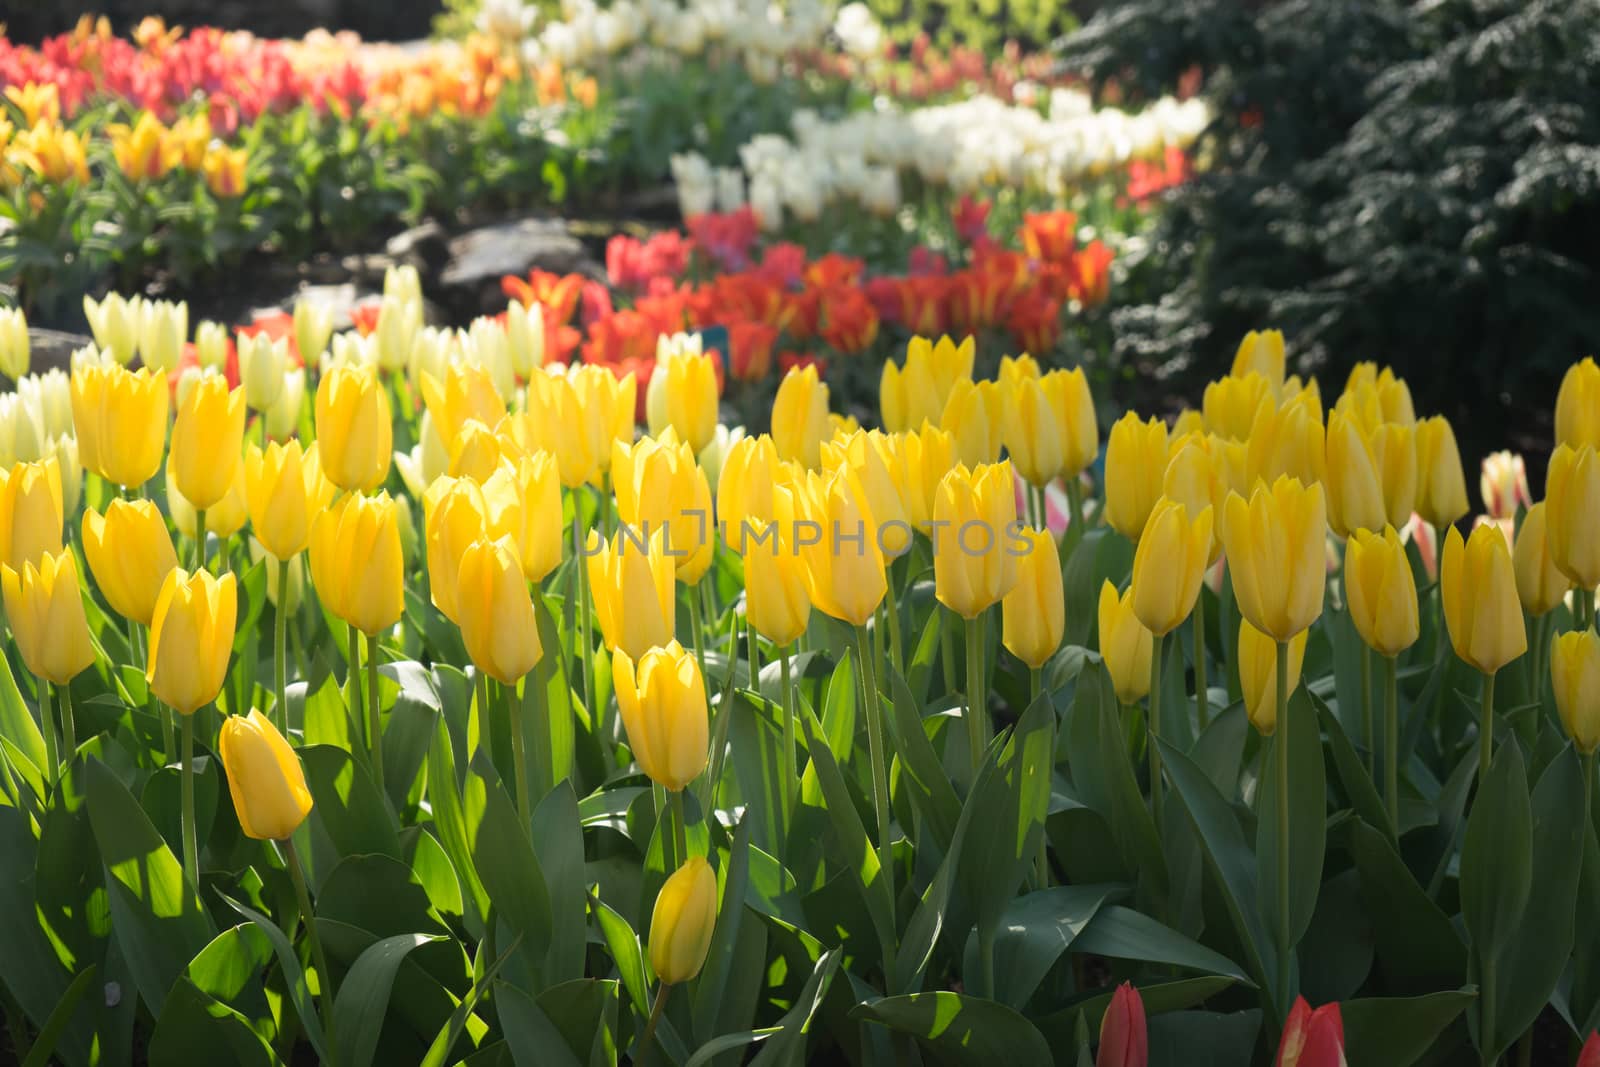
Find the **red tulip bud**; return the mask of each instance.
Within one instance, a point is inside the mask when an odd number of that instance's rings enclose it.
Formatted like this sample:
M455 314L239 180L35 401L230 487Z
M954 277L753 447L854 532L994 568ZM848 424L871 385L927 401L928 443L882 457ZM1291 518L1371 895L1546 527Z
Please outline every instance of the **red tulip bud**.
M1129 983L1123 982L1115 991L1102 1021L1096 1067L1146 1067L1148 1060L1148 1039L1145 1010L1140 993Z
M1313 1010L1303 997L1297 997L1285 1025L1275 1067L1345 1067L1343 1026L1338 1003L1330 1003Z
M1576 1067L1600 1067L1600 1031L1591 1031L1581 1051L1577 1061Z

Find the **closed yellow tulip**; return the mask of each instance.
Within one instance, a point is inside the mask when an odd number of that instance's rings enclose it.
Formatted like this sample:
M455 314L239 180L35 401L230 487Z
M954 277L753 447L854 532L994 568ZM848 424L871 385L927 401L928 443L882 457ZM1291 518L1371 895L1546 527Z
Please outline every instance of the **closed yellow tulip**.
M233 480L227 493L206 511L206 533L224 541L243 528L249 517L243 463L235 466ZM174 468L169 460L166 476L167 506L170 519L179 532L192 539L198 536L198 513L176 484Z
M284 840L290 838L304 821L313 804L299 757L267 717L253 707L247 715L226 716L219 731L219 750L236 815L244 835L257 840Z
M1321 410L1312 392L1303 391L1275 408L1263 407L1252 428L1247 445L1247 476L1252 487L1259 481L1270 485L1283 476L1291 477L1306 485L1323 482L1325 475L1325 442Z
M22 563L20 572L9 564L0 565L0 576L6 617L21 657L30 672L56 685L65 685L94 662L95 657L81 597L75 560L71 550L62 550Z
M939 422L949 396L957 381L971 379L975 353L975 340L969 335L958 344L942 336L936 344L922 337L915 337L909 342L903 368L886 360L881 376L879 396L883 427L888 432L917 431L925 421Z
M1117 697L1122 704L1132 705L1149 694L1153 649L1153 635L1140 621L1133 608L1132 588L1119 596L1115 586L1108 580L1102 584L1098 605L1099 648L1103 660L1110 674Z
M111 483L132 489L144 485L159 469L165 448L170 398L166 372L144 369L132 372L115 363L85 363L74 366L71 378L71 402L75 434L83 466Z
M812 471L796 487L795 543L806 565L812 606L832 617L860 627L872 616L888 591L885 558L870 527L870 508L845 471L825 475Z
M1413 644L1419 635L1418 603L1414 576L1404 547L1393 527L1386 525L1381 534L1366 530L1357 531L1348 541L1344 565L1346 596L1351 618L1363 641L1383 656L1395 656Z
M658 529L665 533L665 549L674 564L680 580L693 586L710 567L714 545L714 520L709 485L690 448L668 427L659 440L646 437L629 446L617 441L613 446L612 469L619 519L634 529L640 541L648 541Z
M1463 467L1452 428L1444 417L1436 416L1418 422L1415 429L1415 443L1417 455L1417 485L1416 510L1424 520L1438 528L1453 523L1467 514L1469 508Z
M103 516L92 508L85 512L82 531L85 557L97 584L111 606L119 615L145 626L151 625L156 602L167 575L178 565L176 553L162 515L153 502L146 500L112 500Z
M1177 628L1193 610L1207 566L1213 538L1214 512L1208 503L1197 513L1191 513L1182 503L1163 497L1154 508L1136 550L1133 566L1131 587L1134 610L1145 627L1157 636L1163 636Z
M1028 352L1015 356L1006 355L1001 358L997 379L1007 391L1018 388L1024 381L1041 379L1043 373L1038 361Z
M717 486L716 509L721 534L727 546L742 555L763 536L774 519L774 491L779 463L775 442L767 434L756 437L743 437L731 446L723 460Z
M666 554L664 534L656 532L647 543L641 543L636 530L621 529L608 544L592 529L585 550L587 572L595 611L606 647L637 659L650 649L672 643L675 630L675 571L673 559Z
M1205 428L1210 432L1231 440L1244 441L1250 437L1251 431L1264 409L1270 410L1276 407L1276 394L1267 379L1258 373L1250 373L1242 376L1229 376L1207 384L1203 394L1202 409Z
M788 518L779 519L779 528L770 536L758 542L752 537L744 556L746 611L750 625L775 645L783 647L798 639L807 629L811 607L806 566L793 545L792 526L793 506L788 488L778 487L774 490L779 496L778 510Z
M939 484L957 463L954 436L927 421L916 431L908 431L900 435L900 446L910 518L916 528L926 533L931 531Z
M1585 756L1591 756L1600 746L1600 638L1593 630L1567 632L1557 637L1552 647L1550 667L1554 693L1562 724L1578 751Z
M487 480L505 459L513 460L523 453L509 433L503 438L487 425L475 419L469 419L460 429L451 443L447 446L450 452L450 462L446 472L452 477L465 478L481 484Z
M1416 421L1411 395L1407 384L1388 367L1378 371L1375 364L1368 362L1356 365L1348 378L1345 389L1336 402L1335 408L1348 417L1354 418L1363 429L1369 431L1384 423L1397 423L1411 427Z
M716 923L718 901L716 873L702 856L693 856L688 859L666 880L658 894L652 913L649 943L651 965L661 982L669 985L689 981L698 975L708 954Z
M709 356L687 351L660 351L646 391L646 413L651 434L658 437L670 425L696 454L713 439L718 421L718 391L715 367Z
M998 461L1003 440L1005 413L1005 399L999 383L991 381L972 382L961 378L952 386L940 419L940 426L951 433L955 441L959 462L971 467Z
M867 506L872 534L882 551L891 557L897 557L908 550L911 543L910 502L907 497L904 477L895 473L904 469L899 452L899 439L878 431L858 431L823 445L822 465L829 472L844 470L852 482L858 496Z
M1600 449L1600 368L1592 356L1570 366L1560 385L1555 407L1555 443L1578 449L1586 445Z
M1207 556L1207 565L1215 564L1221 554L1220 522L1215 521L1236 483L1236 473L1230 468L1236 457L1242 455L1241 446L1214 436L1196 432L1175 441L1172 456L1163 475L1162 496L1183 505L1191 516L1210 506L1213 515L1211 544Z
M1452 527L1447 536L1441 563L1440 583L1445 620L1457 656L1485 674L1492 674L1527 650L1526 634L1516 588L1513 564L1503 533L1491 526L1478 526L1464 543L1459 531Z
M1383 494L1385 515L1389 525L1402 528L1409 522L1415 510L1418 476L1414 425L1386 421L1373 430L1366 439L1376 466Z
M336 486L347 491L369 493L379 488L387 478L393 450L391 414L387 395L374 367L343 364L331 369L319 382L314 407L316 436L324 475Z
M1130 411L1113 425L1107 446L1105 485L1105 516L1108 523L1128 540L1137 541L1162 490L1163 478L1169 459L1168 427L1161 419L1153 417L1146 422Z
M1062 569L1055 541L1047 530L1025 528L1019 532L1029 547L1018 557L1016 585L1002 598L1002 637L1004 646L1031 669L1040 668L1059 648L1064 633L1065 615Z
M505 402L496 389L492 376L485 367L459 360L448 365L441 379L423 371L420 377L420 387L425 405L444 442L450 447L465 424L470 420L475 420L488 427L495 427L506 412Z
M619 647L613 654L613 676L619 710L635 760L652 781L670 791L682 790L704 771L708 760L708 708L704 682L695 656L675 641L646 651L636 660Z
M234 576L230 573L219 579L202 570L191 573L176 567L168 573L156 602L151 629L146 676L151 692L181 714L190 715L216 698L225 680L237 619L237 591Z
M208 509L221 501L231 488L240 462L245 420L245 397L242 389L229 390L226 379L219 376L203 376L181 399L174 425L168 465L170 474L183 496L198 509Z
M1234 377L1243 377L1251 373L1260 373L1276 390L1285 381L1286 359L1284 337L1280 330L1251 330L1244 337L1236 350L1231 372Z
M1517 533L1513 553L1513 562L1519 598L1526 612L1536 617L1545 615L1561 604L1572 583L1555 564L1549 549L1546 501L1540 501L1528 510Z
M296 439L283 444L272 442L263 449L253 443L247 449L243 465L244 487L250 521L256 537L269 554L279 560L288 560L307 547L313 520L331 501L335 489L322 474L316 445L305 451Z
M1241 619L1236 652L1242 695L1249 720L1262 735L1269 736L1275 732L1277 724L1277 640L1253 627L1247 619ZM1288 641L1288 677L1286 691L1292 693L1299 683L1309 631L1302 630Z
M562 561L564 536L559 468L554 455L541 451L514 461L504 460L482 487L487 528L490 538L510 537L515 546L525 580L538 583Z
M572 488L598 481L601 472L609 469L613 442L632 440L636 386L632 373L619 380L605 367L593 364L571 369L554 367L531 374L527 392L527 411L513 417L513 435L526 451L546 450L556 457L563 485Z
M1248 500L1238 494L1230 495L1224 514L1223 538L1236 596L1242 616L1256 628L1276 640L1285 641L1308 628L1322 613L1327 568L1325 503L1321 484L1307 486L1285 475L1269 486L1258 484Z
M58 460L53 456L44 460L13 465L9 472L0 471L0 562L19 570L26 562L38 563L44 555L61 551L64 516L63 488Z
M936 534L934 541L935 598L962 617L971 620L1002 599L1018 581L1018 551L1021 528L1017 521L1014 480L1008 461L969 469L959 464L940 484L934 519Z
M488 506L481 487L471 480L446 476L436 480L424 497L424 530L431 602L446 618L459 623L457 604L457 569L467 546L484 536L489 530Z
M819 467L821 446L829 431L829 388L820 379L815 365L809 364L803 367L790 369L785 375L774 399L771 416L771 437L780 458L797 462L811 469Z
M1094 460L1099 448L1098 429L1093 400L1082 368L1053 371L1040 377L1021 377L1007 391L1007 407L1002 436L1011 461L1023 478L1034 486L1043 486L1059 477L1076 477Z
M310 548L313 580L323 601L337 617L371 638L391 628L401 618L404 602L404 563L400 536L398 507L385 491L373 497L354 495L343 498L337 508L323 513L314 525Z
M1362 429L1355 421L1334 410L1328 416L1326 436L1326 477L1327 511L1330 527L1339 538L1349 538L1355 531L1381 529L1386 520L1383 489L1376 459Z
M457 604L463 641L476 667L505 685L513 685L535 667L543 654L536 615L515 542L509 536L494 540L483 538L468 546L460 559L458 574Z
M1551 557L1557 568L1580 589L1593 590L1600 582L1600 537L1595 536L1600 527L1600 458L1593 447L1586 445L1579 450L1563 443L1552 453L1546 477L1546 533Z

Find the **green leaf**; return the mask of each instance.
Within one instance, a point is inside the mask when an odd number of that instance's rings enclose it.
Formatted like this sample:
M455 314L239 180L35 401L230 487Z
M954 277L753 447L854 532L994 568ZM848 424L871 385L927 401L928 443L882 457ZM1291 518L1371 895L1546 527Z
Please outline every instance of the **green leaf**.
M532 818L533 845L546 882L552 917L551 935L542 973L544 984L554 984L582 978L587 930L585 853L577 801L570 778L565 778L537 805Z
M43 771L46 761L46 752L42 733L34 716L23 699L7 658L0 655L0 737L10 742L14 752L27 760L29 767L37 774Z
M739 824L729 849L728 860L715 927L705 963L694 983L692 1005L693 1031L699 1041L705 1041L716 1034L720 1009L727 998L729 980L734 967L738 938L745 910L744 903L748 883L750 834L753 820L747 815Z
M1183 1011L1222 993L1235 984L1233 979L1223 975L1141 984L1138 991L1147 1016L1153 1020L1156 1016ZM1115 991L1109 988L1037 1021L1039 1028L1054 1045L1062 1047L1072 1043L1072 1036L1081 1024L1086 1032L1098 1033Z
M1013 900L1004 911L994 945L997 999L1019 1009L1024 1007L1040 983L1061 956L1068 951L1108 898L1122 894L1122 888L1106 885L1058 886L1026 894Z
M1522 754L1517 744L1503 744L1478 794L1467 823L1460 864L1462 915L1478 959L1497 956L1515 933L1529 898L1532 882L1532 813Z
M617 1059L619 986L618 981L587 978L557 984L543 991L535 999L540 1009L551 1022L576 1056L591 1065L606 1064L615 1067Z
M520 989L505 982L497 982L495 986L494 1007L517 1067L582 1067L583 1063L574 1053L559 1030L531 996Z
M1169 928L1141 912L1114 904L1101 907L1076 938L1074 951L1116 958L1167 964L1207 973L1223 975L1245 984L1252 984L1246 972L1229 959Z
M1348 1000L1340 1006L1345 1035L1346 1057L1350 1063L1381 1063L1395 1067L1407 1067L1421 1059L1439 1037L1478 997L1472 989L1438 992L1416 997L1372 998Z
M314 800L313 814L327 831L340 856L377 853L401 860L401 849L394 817L365 768L346 751L327 745L312 745L299 750L306 772L307 783Z
M928 824L939 847L946 852L952 851L956 825L961 816L962 805L938 756L928 738L918 703L907 683L889 666L884 666L893 694L892 709L895 728L889 732L900 760L901 780L918 812Z
M334 1007L334 1033L337 1062L344 1067L365 1067L372 1061L384 1023L396 973L407 955L414 949L430 942L444 940L442 936L412 933L388 937L367 948L348 971L339 988Z
M315 1010L305 975L293 946L283 932L264 915L224 894L219 894L225 903L254 924L264 933L272 946L280 967L284 974L290 998L300 1019L300 1025L320 1057L327 1061L328 1053L320 1021Z
M187 965L184 975L203 993L240 1011L264 1037L273 1032L271 1011L261 986L260 977L272 959L272 947L263 933L251 923L243 923L223 930Z
M780 1032L781 1027L770 1027L759 1030L749 1030L726 1034L708 1041L695 1051L683 1067L702 1067L713 1062L718 1055L747 1045L756 1044Z
M1461 984L1466 977L1466 948L1450 919L1419 886L1385 834L1357 820L1349 826L1349 850L1361 877L1366 914L1373 925L1374 945L1385 988L1399 992L1423 992Z
M548 946L552 931L551 903L546 881L525 828L512 803L498 783L483 781L486 800L483 816L473 840L473 860L497 914L531 946Z
M238 1012L203 992L186 978L180 977L169 992L149 1043L148 1062L154 1067L186 1067L198 1063L226 1062L244 1067L279 1064L279 1060L265 1041Z
M1199 1011L1182 1011L1152 1016L1149 1021L1150 1063L1153 1067L1234 1067L1251 1062L1261 1026L1261 1011L1251 1010L1227 1014Z
M970 804L963 807L947 851L905 930L896 958L896 971L893 988L910 992L918 992L941 935L945 930L951 908L951 894L961 867L963 845L975 806Z
M890 997L854 1006L849 1017L877 1023L915 1037L943 1062L961 1067L991 1067L995 1064L1052 1064L1051 1048L1037 1028L1027 1019L1010 1008L996 1002L947 991L940 991Z
M444 1067L450 1052L467 1026L468 1021L485 991L491 986L500 970L522 944L522 938L519 934L506 949L499 958L488 964L456 1008L443 1028L438 1032L421 1063L421 1067Z
M1313 916L1320 889L1325 848L1326 820L1326 783L1320 731L1303 686L1290 695L1285 723L1281 723L1266 754L1265 771L1258 792L1256 836L1257 874L1262 923L1269 932L1280 930L1279 901L1286 898L1289 909L1287 925L1290 949L1300 941ZM1289 886L1281 894L1278 884L1278 747L1287 737L1289 744L1288 762Z
M751 1062L750 1067L789 1067L806 1062L807 1036L815 1016L827 995L842 958L842 951L836 948L820 955L815 964L812 973L789 1009L779 1021L776 1033L767 1039L761 1050Z
M623 987L627 992L635 1010L647 1015L651 1009L643 950L637 935L628 922L604 901L594 899L594 913L611 958L618 970Z
M51 1057L85 994L93 987L99 969L95 964L90 964L74 978L60 998L31 1044L27 1056L22 1063L22 1067L48 1067Z
M1312 694L1311 702L1317 713L1319 723L1326 734L1328 751L1332 755L1340 783L1356 814L1371 826L1387 830L1388 818L1384 802L1354 747L1346 735L1338 717L1324 701Z
M476 916L481 920L489 912L489 900L472 859L472 842L484 804L484 783L478 776L468 775L465 782L458 784L453 755L451 735L445 719L441 719L436 725L427 763L427 793L432 806L434 828Z

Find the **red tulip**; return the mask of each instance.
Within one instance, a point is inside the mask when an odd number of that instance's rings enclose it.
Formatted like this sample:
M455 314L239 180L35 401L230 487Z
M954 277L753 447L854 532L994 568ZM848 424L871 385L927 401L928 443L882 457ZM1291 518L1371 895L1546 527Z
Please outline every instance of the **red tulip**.
M1123 982L1115 991L1101 1024L1096 1067L1145 1067L1148 1062L1148 1038L1145 1010L1140 994L1129 982Z
M1592 1031L1583 1047L1577 1060L1576 1067L1600 1067L1600 1031Z
M1336 1002L1312 1009L1303 997L1297 997L1285 1025L1275 1067L1345 1067L1343 1026L1339 1007Z

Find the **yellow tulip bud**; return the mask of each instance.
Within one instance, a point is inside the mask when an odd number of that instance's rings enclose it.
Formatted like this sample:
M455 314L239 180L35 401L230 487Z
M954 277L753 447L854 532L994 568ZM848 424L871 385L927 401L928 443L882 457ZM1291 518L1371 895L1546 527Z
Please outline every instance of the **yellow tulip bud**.
M1557 445L1568 445L1576 450L1586 445L1600 448L1600 368L1592 357L1586 357L1567 370L1559 388L1555 409L1555 441Z
M424 525L430 593L433 605L449 620L459 622L457 603L457 572L460 560L468 545L485 536L489 529L488 506L480 485L468 479L444 476L434 482L424 497Z
M1600 582L1600 538L1595 535L1600 526L1600 458L1593 447L1586 445L1579 450L1563 443L1552 453L1546 477L1546 532L1550 554L1557 568L1580 589L1593 590Z
M959 464L940 484L934 519L936 532L934 542L935 598L962 617L971 620L1002 599L1018 582L1017 539L1021 528L1017 520L1013 477L1009 462L968 468Z
M374 368L347 365L335 366L320 379L315 401L315 429L324 475L336 486L347 491L369 493L379 488L387 477L393 449L391 414L387 396Z
M111 606L119 615L146 626L151 624L157 599L167 576L178 565L177 556L163 517L153 502L146 500L112 500L103 516L92 508L85 512L82 529L84 553L95 581Z
M1251 373L1259 373L1276 390L1284 382L1286 366L1285 344L1282 332L1278 330L1252 331L1247 333L1238 346L1232 366L1231 376L1241 378Z
M0 372L16 383L27 375L30 361L31 347L25 313L20 309L0 309Z
M63 545L64 498L59 462L54 456L35 462L14 464L8 472L0 471L0 562L18 569L26 563L38 563L44 555L59 552Z
M226 496L233 484L239 466L245 419L245 397L242 389L229 390L225 379L219 376L204 376L185 396L180 403L174 426L168 464L170 478L186 499L198 509L210 509Z
M151 692L181 714L190 715L216 698L225 680L237 619L237 591L234 576L230 573L219 579L202 570L192 574L176 567L169 572L158 596L152 619L146 676Z
M143 301L140 311L139 326L139 346L142 363L153 370L171 371L177 367L188 332L188 306L183 302L162 301Z
M924 422L919 429L902 433L900 450L904 465L904 479L911 521L920 531L931 532L939 485L956 464L955 442L952 435L929 422Z
M1163 497L1155 506L1136 549L1131 582L1134 610L1145 627L1158 636L1163 636L1179 626L1193 610L1207 566L1213 538L1214 513L1209 503L1193 516L1182 503Z
M1384 423L1397 423L1412 427L1416 421L1409 387L1387 366L1379 373L1374 363L1360 363L1351 372L1344 391L1336 403L1336 409L1357 421L1364 430L1369 431Z
M1549 549L1546 502L1540 501L1528 510L1516 535L1513 558L1518 594L1525 611L1536 617L1545 615L1561 603L1572 584L1555 564Z
M152 373L145 368L133 373L114 363L76 363L71 376L71 401L75 431L83 466L110 482L130 489L144 485L159 469L165 448L170 392L166 372Z
M488 533L491 538L509 537L515 546L525 579L537 583L558 566L562 560L564 531L559 473L555 458L547 452L537 452L514 461L504 461L482 487Z
M862 626L872 616L888 591L884 556L869 525L869 507L845 471L826 475L813 471L796 485L796 519L794 535L809 576L811 604L825 614L855 626Z
M619 647L613 653L613 677L619 710L632 752L642 771L656 783L671 791L682 790L705 769L708 757L708 707L703 678L695 657L674 640L663 646L650 648L636 660Z
M1209 506L1213 512L1212 537L1207 557L1207 566L1214 564L1221 556L1220 524L1216 520L1235 485L1234 472L1230 470L1230 457L1241 453L1241 446L1197 432L1174 441L1172 456L1163 475L1162 495L1183 505L1190 515L1196 515Z
M22 563L20 572L8 563L0 566L0 583L3 587L4 607L13 638L28 670L56 685L65 685L96 659L81 598L75 559L71 550L61 550Z
M760 634L781 648L800 638L807 628L811 607L806 566L793 544L793 506L790 490L777 486L773 491L779 496L778 511L786 517L778 519L779 528L758 542L753 536L744 555L746 611L749 622Z
M712 440L718 420L718 391L715 367L711 358L694 351L661 350L649 381L646 397L646 408L650 434L658 437L670 425L696 454Z
M330 303L301 299L296 301L293 311L293 330L298 352L304 365L310 367L316 366L327 349L333 330L333 307Z
M247 451L243 466L245 493L251 523L256 536L268 553L279 560L290 559L309 544L311 525L315 517L332 499L334 488L322 475L314 444L309 451L303 451L299 442L292 440L286 444L269 443L265 451L252 442Z
M1442 415L1418 421L1414 431L1417 456L1417 484L1416 511L1430 524L1440 527L1453 523L1467 514L1468 506L1463 467L1453 432L1448 421Z
M816 468L820 462L820 449L828 430L829 387L820 380L816 367L809 364L802 368L792 368L786 373L774 399L771 418L771 437L781 458L798 462L809 468Z
M1262 407L1252 428L1247 445L1247 476L1252 487L1259 481L1270 485L1283 475L1293 478L1305 485L1321 482L1325 476L1325 453L1324 430L1320 408L1312 394L1303 392L1275 407Z
M1203 420L1208 431L1230 440L1245 441L1250 437L1251 431L1264 409L1270 410L1276 407L1275 393L1268 380L1256 372L1240 376L1229 376L1210 383L1205 388L1202 402Z
M1025 352L1017 356L1005 356L1001 358L997 379L1007 391L1019 387L1024 381L1041 379L1042 370L1038 362L1031 354Z
M534 667L543 655L536 615L515 543L509 536L494 540L483 538L466 547L458 567L457 607L464 644L477 668L505 685L514 685Z
M606 646L637 659L650 649L672 643L675 629L675 571L673 559L666 554L664 532L656 532L645 543L636 530L620 529L610 543L605 542L597 531L591 530L584 554L594 607Z
M1096 415L1087 380L1081 368L1057 370L1040 377L1021 378L1010 387L1002 437L1012 462L1025 481L1041 487L1059 477L1076 477L1095 459L1099 445Z
M443 441L449 446L454 442L466 423L474 419L486 427L495 427L506 412L505 403L487 370L479 366L459 362L448 365L442 381L425 372L421 375L420 386L425 405Z
M1486 674L1492 674L1527 650L1526 636L1510 551L1502 532L1490 526L1478 526L1464 544L1460 532L1452 527L1448 532L1442 558L1440 580L1445 620L1455 651L1459 658Z
M1099 645L1102 658L1110 674L1119 702L1132 705L1148 695L1151 678L1153 636L1140 621L1133 608L1132 588L1119 596L1114 585L1108 580L1102 584L1098 606Z
M1107 446L1105 483L1105 516L1108 523L1126 538L1136 542L1141 535L1151 511L1161 494L1164 475L1169 459L1167 426L1160 418L1142 420L1130 411L1113 425Z
M271 439L280 440L288 439L297 433L305 398L306 369L302 367L286 372L282 390L273 406L264 415L266 435Z
M227 493L206 511L206 533L223 541L240 530L248 519L248 503L242 463L235 466L232 482ZM179 532L193 539L198 536L198 516L195 508L182 493L175 481L175 473L169 457L166 480L168 514Z
M118 364L125 366L131 362L137 352L142 314L140 297L126 299L113 291L98 303L85 294L83 305L86 318L99 348L110 353Z
M1002 633L1004 646L1032 669L1040 668L1057 650L1063 637L1065 621L1063 578L1057 546L1048 530L1025 528L1019 533L1030 547L1019 556L1017 582L1002 600Z
M1552 647L1550 667L1554 693L1562 724L1578 751L1586 757L1592 755L1600 745L1600 638L1590 629L1565 633L1557 637Z
M1393 527L1386 524L1381 535L1365 530L1357 531L1348 541L1344 565L1346 596L1352 621L1364 642L1383 656L1396 656L1414 643L1419 635L1418 603L1414 576L1404 547Z
M1247 619L1241 619L1235 656L1237 662L1243 698L1249 720L1262 735L1269 736L1275 732L1277 724L1277 641L1253 627ZM1292 693L1299 683L1309 631L1302 630L1289 640L1287 692Z
M527 411L513 418L512 433L526 451L545 450L556 456L562 483L571 489L589 483L610 467L613 442L632 440L636 388L631 374L620 381L604 366L586 365L563 373L558 370L536 371L530 376L527 394Z
M912 538L910 518L910 502L905 495L905 478L896 476L896 470L903 467L899 454L899 439L878 431L859 431L823 445L822 460L824 468L830 472L844 470L852 481L857 497L865 503L870 516L870 530L880 549L890 557L897 557L909 550Z
M697 976L705 962L715 928L718 902L716 875L704 857L694 856L684 862L664 883L657 897L652 914L649 942L650 964L662 982L670 985L688 981Z
M1287 640L1309 627L1322 613L1327 565L1325 501L1321 484L1306 486L1285 475L1269 486L1258 484L1248 500L1236 493L1229 496L1224 515L1223 538L1239 609L1252 626L1276 640Z
M320 515L313 527L310 549L313 583L333 615L371 637L391 628L401 617L404 603L404 562L400 539L398 506L385 492L373 497L354 495L342 498L338 505Z
M1003 441L1005 398L999 385L991 381L974 382L961 378L952 386L940 419L941 427L950 432L955 440L958 459L968 466L993 463L998 459Z
M1356 530L1380 530L1386 521L1383 489L1376 459L1369 443L1358 424L1335 409L1328 417L1326 440L1326 476L1327 510L1330 527L1340 538L1349 538Z
M741 438L730 447L723 461L717 486L716 509L722 537L729 548L742 555L765 534L767 528L774 520L774 482L780 462L774 440L768 435Z
M648 540L657 529L665 532L665 548L684 584L695 585L710 566L714 544L712 533L713 519L709 485L690 448L668 426L660 440L645 438L631 446L616 442L613 446L612 470L619 516L623 523L636 528L641 541Z
M958 345L947 337L941 337L936 345L923 337L914 337L909 343L903 368L890 361L885 363L880 382L880 404L884 429L889 432L916 431L927 421L938 422L943 415L949 396L957 381L971 379L975 353L975 340L969 335Z
M275 340L265 333L258 333L252 336L239 335L236 343L241 383L249 407L259 412L266 412L276 404L283 391L288 367L288 341L282 338Z
M503 440L491 428L473 418L464 423L453 440L449 444L451 459L448 472L453 477L469 479L480 484L488 480L504 460L514 459L522 452L509 435Z
M293 835L314 806L299 757L267 717L252 708L247 716L226 716L219 731L219 750L235 812L244 835L257 840L285 840Z

